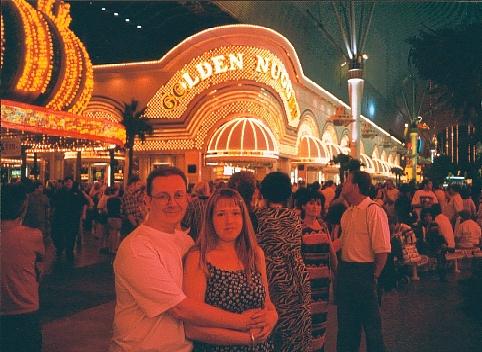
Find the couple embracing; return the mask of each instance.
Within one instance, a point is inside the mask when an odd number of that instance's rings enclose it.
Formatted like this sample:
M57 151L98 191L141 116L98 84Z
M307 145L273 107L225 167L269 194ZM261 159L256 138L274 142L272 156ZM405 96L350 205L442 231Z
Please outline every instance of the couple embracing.
M196 351L273 351L269 336L276 324L278 316L270 299L263 251L257 244L247 208L238 192L230 189L219 189L209 200L202 230L197 244L187 235L178 229L188 204L186 175L176 167L160 167L151 172L147 179L146 202L149 212L145 221L121 243L114 264L116 293L117 297L113 329L113 338L109 351L161 351L178 352L191 351L194 347Z

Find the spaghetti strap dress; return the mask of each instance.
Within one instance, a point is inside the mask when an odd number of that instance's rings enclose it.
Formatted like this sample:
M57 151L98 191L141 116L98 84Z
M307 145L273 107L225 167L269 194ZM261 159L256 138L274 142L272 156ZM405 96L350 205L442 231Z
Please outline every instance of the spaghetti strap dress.
M234 271L223 270L208 262L207 264L210 276L209 275L205 296L205 303L233 313L241 313L247 310L259 308L263 308L265 303L266 292L259 272L253 272L251 278L251 283L248 282L246 273L242 270ZM273 352L274 348L269 338L268 341L254 346L248 345L216 345L194 341L194 352L201 352Z

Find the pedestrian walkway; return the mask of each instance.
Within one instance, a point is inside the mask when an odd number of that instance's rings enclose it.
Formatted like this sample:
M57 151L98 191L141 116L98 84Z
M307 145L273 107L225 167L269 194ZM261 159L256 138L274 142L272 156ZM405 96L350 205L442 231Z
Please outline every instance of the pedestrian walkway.
M85 237L82 250L72 268L61 271L53 269L42 284L41 291L42 295L41 306L44 340L44 352L106 352L111 334L114 306L114 288L110 257L97 255L95 239ZM390 352L474 352L479 351L482 344L482 320L468 314L465 306L463 293L466 288L460 281L468 277L468 272L466 267L461 274L450 274L447 282L441 282L432 274L425 274L419 282L412 282L397 291L384 295L382 309L384 334L387 347ZM331 305L329 311L326 352L336 351L336 307Z

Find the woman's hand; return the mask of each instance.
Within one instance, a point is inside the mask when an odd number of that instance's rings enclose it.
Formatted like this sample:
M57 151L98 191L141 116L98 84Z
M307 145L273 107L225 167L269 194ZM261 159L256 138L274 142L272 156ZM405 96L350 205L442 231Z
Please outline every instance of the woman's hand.
M256 327L252 329L253 334L254 332L255 341L264 342L269 336L276 325L278 318L278 314L277 316L276 310L272 309L265 308L257 312L252 316L252 320Z

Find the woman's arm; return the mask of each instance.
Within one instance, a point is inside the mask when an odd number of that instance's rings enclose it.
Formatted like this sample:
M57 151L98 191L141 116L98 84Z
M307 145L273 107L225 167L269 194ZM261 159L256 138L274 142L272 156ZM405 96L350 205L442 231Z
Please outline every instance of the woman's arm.
M270 298L269 286L267 278L265 256L263 251L259 245L256 249L256 266L261 275L263 285L265 289L266 295L265 300L266 322L263 328L259 331L255 332L255 340L265 340L269 336L276 325L278 320L278 315L275 307Z
M203 324L197 325L198 319L191 319L188 316L184 317L180 317L184 322L186 336L190 339L215 344L248 344L252 341L249 331L244 332L232 330L225 328L200 326ZM184 268L184 273L183 290L188 298L186 300L197 302L204 306L204 302L207 283L207 278L205 273L199 265L199 261L200 255L199 251L191 251L186 257ZM219 315L219 320L225 321L227 325L230 317L225 317L222 310L212 307L212 309L209 313L213 315ZM233 313L224 312L227 315L237 315ZM212 315L211 318L217 318ZM200 311L200 309L195 310Z

